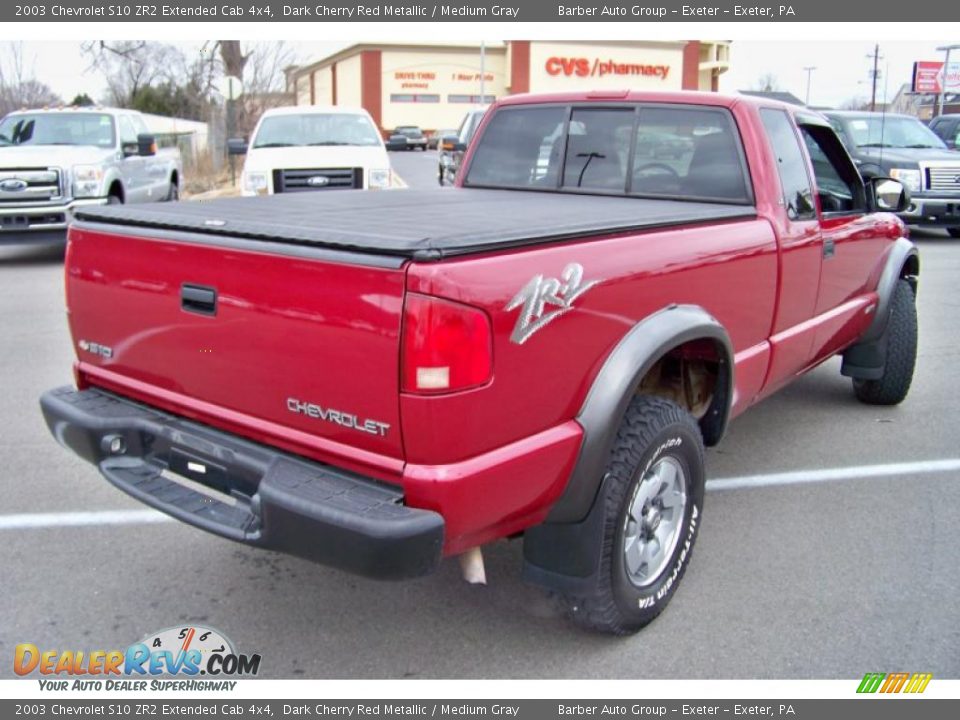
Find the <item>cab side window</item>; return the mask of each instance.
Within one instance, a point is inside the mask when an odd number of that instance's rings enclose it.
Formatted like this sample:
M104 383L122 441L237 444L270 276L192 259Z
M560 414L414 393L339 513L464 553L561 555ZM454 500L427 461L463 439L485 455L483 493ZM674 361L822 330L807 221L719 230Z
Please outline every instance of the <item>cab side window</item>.
M816 218L816 209L813 199L813 193L807 171L806 163L797 138L792 121L784 111L768 109L761 109L760 114L776 160L784 196L784 202L789 220L807 220Z
M136 152L137 146L137 132L135 127L129 116L125 115L121 115L118 119L118 123L120 136L121 146L125 152Z
M138 115L132 116L135 131L138 135L141 134L149 134L149 131L143 119Z
M800 130L809 154L814 173L816 189L822 213L857 213L866 211L866 195L859 173L834 132L826 126L801 124Z

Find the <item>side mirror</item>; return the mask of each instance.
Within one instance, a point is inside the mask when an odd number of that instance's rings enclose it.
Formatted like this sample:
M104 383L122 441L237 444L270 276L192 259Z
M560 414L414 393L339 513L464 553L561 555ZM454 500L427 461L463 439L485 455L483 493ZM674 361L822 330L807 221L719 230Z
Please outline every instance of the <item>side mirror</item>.
M229 155L245 155L248 151L248 144L244 138L229 138L227 141L227 150Z
M144 157L152 156L156 154L157 150L156 139L154 135L148 134L139 134L137 137L137 155Z
M441 140L441 149L448 152L455 152L459 151L461 152L466 150L466 144L459 141L458 136L454 135L444 136Z
M869 183L874 199L874 208L879 211L898 213L904 212L910 205L910 196L908 191L900 181L891 178L878 177L870 179Z

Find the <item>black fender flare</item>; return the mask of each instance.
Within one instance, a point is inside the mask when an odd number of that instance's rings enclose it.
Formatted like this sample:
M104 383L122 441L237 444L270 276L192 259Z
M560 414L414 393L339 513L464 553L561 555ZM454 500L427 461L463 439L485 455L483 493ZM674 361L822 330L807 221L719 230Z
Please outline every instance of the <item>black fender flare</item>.
M526 531L524 542L524 577L529 581L558 590L570 589L591 580L597 570L600 553L605 468L623 417L644 376L667 353L686 342L705 339L714 341L720 348L720 371L712 405L700 422L706 444L716 444L724 433L729 416L734 385L733 349L728 334L721 324L701 307L692 305L671 305L637 323L621 340L606 359L591 387L576 418L584 433L579 456L563 494L553 506L545 522Z
M716 444L722 436L728 420L733 383L733 353L728 334L721 324L701 307L690 305L671 305L637 323L620 341L606 359L591 387L576 418L583 429L584 436L577 462L562 496L554 505L548 517L548 522L575 522L584 518L589 512L597 493L616 434L629 403L643 378L653 365L672 349L692 340L707 339L717 342L722 349L720 361L722 368L719 379L723 392L714 393L714 401L701 423L706 444Z
M890 312L890 305L897 282L905 277L916 295L919 271L919 253L914 243L904 237L899 237L893 244L889 252L876 289L878 300L874 313L873 321L858 342L844 351L841 373L846 376L861 379L877 379L883 375L886 359L886 338L885 334ZM907 272L908 264L913 266Z

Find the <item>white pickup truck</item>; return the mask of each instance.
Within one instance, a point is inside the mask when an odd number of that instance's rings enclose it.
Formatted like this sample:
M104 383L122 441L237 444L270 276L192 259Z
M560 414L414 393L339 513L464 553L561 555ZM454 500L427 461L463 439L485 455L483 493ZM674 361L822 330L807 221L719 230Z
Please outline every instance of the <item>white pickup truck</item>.
M69 107L60 109L27 110L10 113L0 121L0 243L11 242L62 240L75 209L87 205L177 200L182 174L180 154L176 149L157 150L155 141L139 112L119 109Z
M365 109L339 106L291 106L267 110L261 117L252 134L249 146L243 138L228 139L228 150L233 155L246 155L242 175L242 195L247 196L300 192L358 189L386 189L392 185L392 170L383 140L369 113Z

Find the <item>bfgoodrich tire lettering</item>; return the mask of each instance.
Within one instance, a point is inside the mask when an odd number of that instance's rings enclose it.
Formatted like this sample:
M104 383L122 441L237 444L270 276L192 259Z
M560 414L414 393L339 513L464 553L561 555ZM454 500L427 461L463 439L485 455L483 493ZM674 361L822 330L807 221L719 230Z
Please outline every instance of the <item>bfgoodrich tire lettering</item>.
M618 432L606 471L602 500L605 504L600 568L593 591L580 596L563 596L563 601L574 622L593 630L620 635L636 632L659 615L672 597L688 566L701 521L704 490L703 443L698 425L688 413L673 402L652 396L637 396L630 404ZM628 559L632 540L636 540L642 505L638 500L656 498L667 486L661 471L666 467L683 489L682 511L677 526L676 542L670 542L665 562L651 562L652 573L637 572L637 561ZM668 512L662 507L663 519Z
M887 336L887 352L883 375L877 380L853 379L854 394L862 402L875 405L897 405L905 399L909 391L914 373L918 340L918 326L914 292L907 281L899 280L896 285L890 307L890 314L885 332Z

